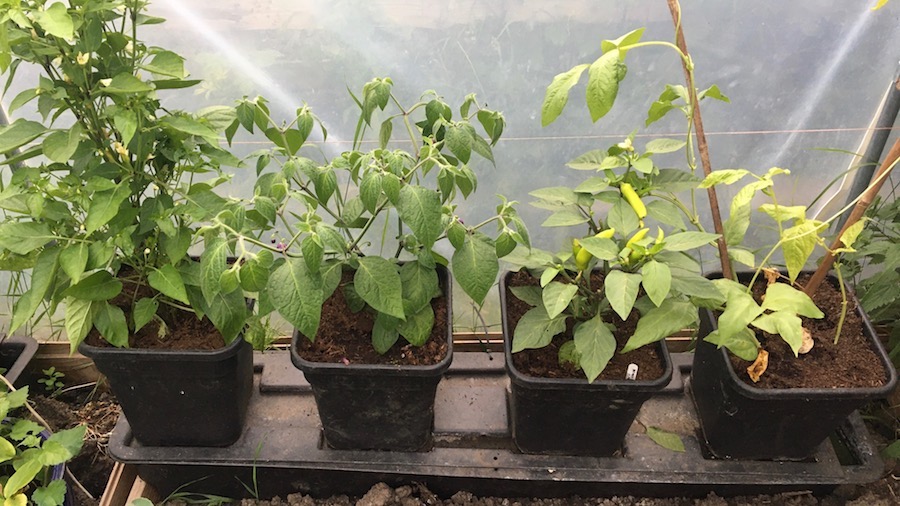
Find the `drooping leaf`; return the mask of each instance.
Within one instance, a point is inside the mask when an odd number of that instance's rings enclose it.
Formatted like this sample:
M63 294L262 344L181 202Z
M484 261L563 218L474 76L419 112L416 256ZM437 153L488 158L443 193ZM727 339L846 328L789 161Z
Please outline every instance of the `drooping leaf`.
M824 314L807 294L785 283L773 283L767 287L765 298L761 306L762 310L781 311L785 311L790 313L794 313L811 318L823 318Z
M753 326L771 334L778 334L791 348L795 356L798 356L798 351L802 343L802 320L797 316L787 311L777 311L773 313L763 314L751 322Z
M32 270L31 285L27 291L19 297L15 303L12 318L9 329L10 334L19 328L32 317L54 282L58 266L57 259L61 249L55 246L41 251Z
M64 300L65 306L65 327L68 339L70 343L70 347L72 354L76 351L78 346L84 339L93 325L93 306L94 302L89 300L68 297Z
M786 266L788 270L790 281L794 282L802 271L813 252L817 243L818 231L824 227L823 223L815 220L807 220L783 231L783 239L782 248Z
M208 313L209 318L222 335L226 344L231 343L240 333L246 325L249 312L243 295L240 290L235 290L228 292L223 290L217 293L209 304Z
M623 65L620 61L620 52L617 48L604 53L589 67L589 79L587 87L587 104L593 121L595 122L607 114L612 107L617 95L622 72L619 67Z

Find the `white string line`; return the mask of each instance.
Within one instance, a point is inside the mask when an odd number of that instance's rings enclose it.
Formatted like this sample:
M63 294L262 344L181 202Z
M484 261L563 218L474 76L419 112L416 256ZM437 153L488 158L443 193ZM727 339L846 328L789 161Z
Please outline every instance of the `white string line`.
M852 132L873 132L879 130L896 130L900 131L900 127L852 127L846 128L796 129L774 130L755 130L733 131L705 132L707 136L763 135L770 135L800 133L829 133ZM609 138L616 139L627 137L630 133L617 133L612 134L560 136L501 137L503 142L523 142L565 140L585 140ZM684 137L686 132L668 132L670 133L651 134L647 133L641 134L635 134L634 138ZM243 141L235 140L231 145L267 145L272 143L268 141ZM353 140L326 140L317 144L352 144ZM378 140L363 140L362 144L379 144Z

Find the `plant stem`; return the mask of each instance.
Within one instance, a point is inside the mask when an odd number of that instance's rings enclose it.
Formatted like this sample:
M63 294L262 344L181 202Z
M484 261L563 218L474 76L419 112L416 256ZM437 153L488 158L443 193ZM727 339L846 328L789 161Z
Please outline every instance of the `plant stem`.
M709 153L693 76L693 71L681 23L681 10L678 0L667 0L676 30L676 43L679 50L683 55L682 64L687 83L690 100L693 111L693 120L701 161L705 175L709 175L712 171L709 157ZM720 236L717 241L723 277L733 280L733 274L725 240L724 230L719 208L717 195L714 185L707 188L714 230Z
M841 238L847 229L861 219L879 192L891 171L900 159L900 139L897 139L877 172L873 181L859 199L848 218L817 269L804 288L804 292L811 296L818 288L835 261L834 251L842 246Z
M835 271L839 282L842 299L841 314L837 326L834 340L834 344L837 345L841 334L842 328L847 312L848 303L845 284L844 282L839 263L835 264Z

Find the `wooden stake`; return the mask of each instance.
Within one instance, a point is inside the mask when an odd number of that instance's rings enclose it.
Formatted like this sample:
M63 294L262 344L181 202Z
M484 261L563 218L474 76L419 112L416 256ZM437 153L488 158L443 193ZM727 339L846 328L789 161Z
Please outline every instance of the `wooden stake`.
M874 176L874 181L866 190L856 205L817 269L804 288L804 292L811 297L817 290L835 262L835 256L830 252L844 246L840 239L847 229L861 219L879 192L888 177L888 173L900 156L900 139L897 139L879 169Z
M709 157L707 140L706 139L695 85L686 61L682 60L683 68L687 84L690 100L693 105L693 123L696 134L699 153L704 174L708 176L712 171ZM733 279L733 275L724 234L724 230L716 192L714 186L707 189L714 230L720 236L717 241L723 277L727 279ZM678 0L667 0L676 30L676 45L685 55L689 55L681 23L681 12Z

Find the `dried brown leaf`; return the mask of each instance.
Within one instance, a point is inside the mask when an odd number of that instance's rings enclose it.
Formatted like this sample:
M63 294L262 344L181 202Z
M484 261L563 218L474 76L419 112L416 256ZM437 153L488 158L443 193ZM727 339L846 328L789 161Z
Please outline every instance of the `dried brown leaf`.
M766 371L768 363L768 353L765 349L760 349L757 357L753 364L752 364L746 369L750 378L754 383L758 382L762 374Z
M800 348L798 350L798 354L804 354L808 353L812 349L814 345L814 341L809 330L802 326L802 340Z
M780 272L776 269L772 268L763 268L762 271L767 281L767 285L770 285L774 283L778 280L780 276Z

